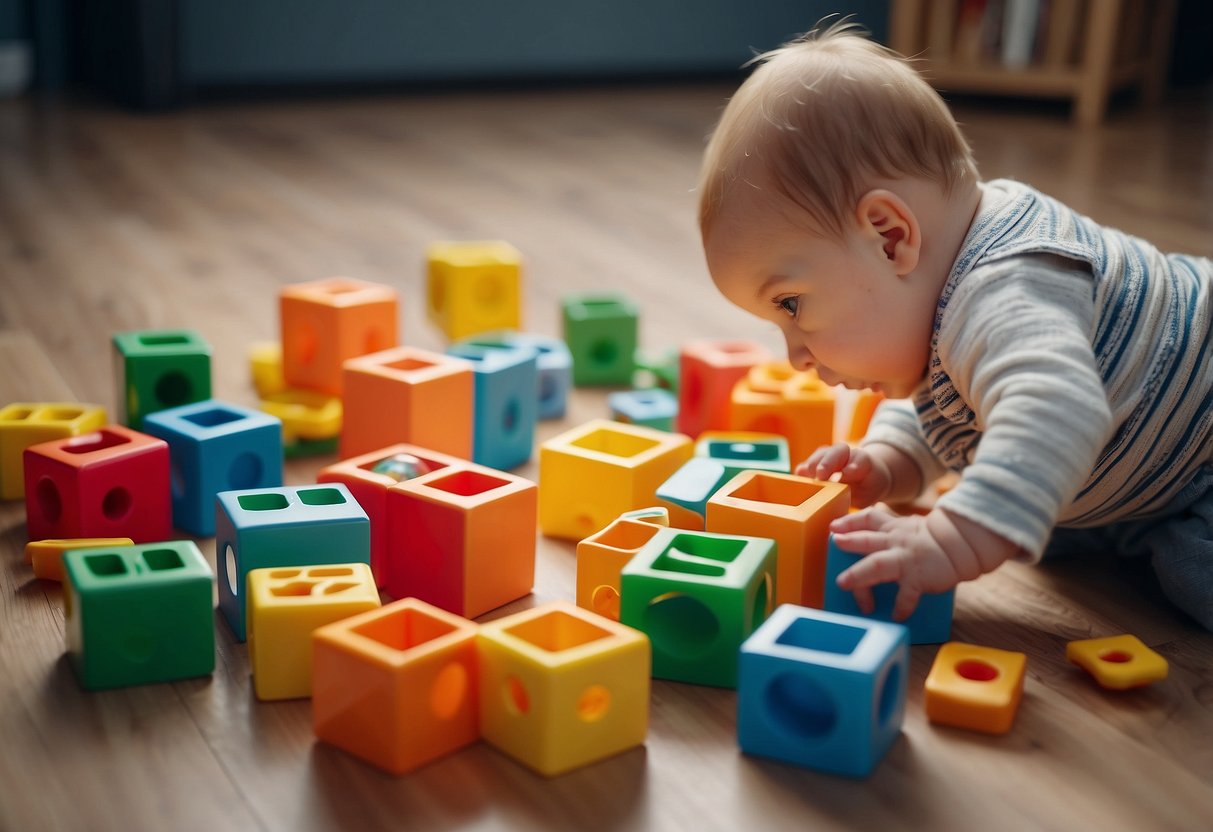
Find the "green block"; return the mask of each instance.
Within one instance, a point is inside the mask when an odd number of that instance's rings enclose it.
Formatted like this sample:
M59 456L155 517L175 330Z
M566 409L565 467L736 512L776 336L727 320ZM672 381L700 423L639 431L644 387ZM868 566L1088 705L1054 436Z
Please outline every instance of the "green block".
M726 439L709 436L699 438L695 446L695 457L710 459L724 465L727 475L726 482L737 474L747 470L758 470L779 473L792 473L791 458L787 439L781 436L771 435L767 438Z
M621 622L646 633L652 642L652 672L654 677L724 687L736 687L739 646L770 614L775 596L776 544L769 539L662 528L624 567L621 577Z
M562 300L564 336L573 358L572 380L575 386L626 386L630 384L635 365L635 355L638 338L638 311L636 306L623 295L615 293L568 295Z
M119 422L137 430L142 428L142 419L150 413L211 398L210 346L195 332L188 330L147 330L114 334L114 374L117 385L116 398Z
M635 368L631 385L636 389L662 388L675 395L679 393L680 367L680 350L676 348L668 348L660 350L647 350L642 348L636 351L634 362Z
M77 549L64 552L65 584L65 641L71 662L83 688L91 690L168 681L212 674L215 664L214 616L212 602L214 575L193 541L174 541L99 549Z

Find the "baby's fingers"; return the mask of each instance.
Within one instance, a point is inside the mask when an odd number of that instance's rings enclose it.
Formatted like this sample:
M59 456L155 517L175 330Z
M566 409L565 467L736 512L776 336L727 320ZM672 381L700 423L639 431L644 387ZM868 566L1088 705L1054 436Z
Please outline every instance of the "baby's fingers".
M841 573L837 580L837 584L841 589L852 591L885 583L897 582L902 576L902 559L890 551L881 551L863 558Z
M896 515L883 506L876 506L860 511L846 514L831 521L828 529L835 534L843 534L857 531L882 530L890 520L896 519Z
M827 480L834 474L843 470L851 458L851 447L845 443L836 443L827 447L818 449L803 463L797 469L797 474L803 476L821 480Z
M903 583L900 587L893 607L892 616L895 621L902 621L908 618L916 609L922 594L916 587Z

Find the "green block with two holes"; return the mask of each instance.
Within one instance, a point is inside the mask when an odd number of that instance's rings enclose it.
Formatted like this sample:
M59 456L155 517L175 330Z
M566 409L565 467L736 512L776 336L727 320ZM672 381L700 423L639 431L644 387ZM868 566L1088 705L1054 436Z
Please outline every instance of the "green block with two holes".
M625 566L621 574L621 622L648 634L652 645L652 674L656 678L723 687L737 687L739 646L771 613L775 596L777 544L771 539L669 529L661 529Z
M108 548L67 550L64 554L65 645L81 685L89 690L162 682L212 674L215 664L214 613L212 603L214 577L210 567L193 541L175 541Z
M564 337L573 358L572 381L575 386L629 386L635 366L635 356L638 339L638 309L632 301L619 293L595 293L566 296L562 301Z
M729 431L706 431L697 438L694 454L695 458L705 458L719 463L725 467L726 481L746 470L758 470L779 473L793 473L788 440L783 436L768 433Z
M117 421L136 430L142 429L142 418L150 413L211 398L211 347L199 334L190 330L146 330L114 334L113 338L114 374L116 385Z

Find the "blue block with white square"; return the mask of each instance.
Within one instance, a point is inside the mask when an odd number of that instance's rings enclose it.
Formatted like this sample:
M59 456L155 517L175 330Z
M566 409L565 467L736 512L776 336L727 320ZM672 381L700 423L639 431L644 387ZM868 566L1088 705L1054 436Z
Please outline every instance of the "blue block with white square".
M670 432L678 411L678 398L668 390L658 388L642 390L618 391L608 395L608 406L613 420Z
M537 417L537 351L528 347L504 348L483 346L462 342L447 348L447 354L472 361L474 389L473 422L473 462L501 470L507 470L526 463L532 455Z
M537 419L542 420L560 419L566 414L568 397L572 384L572 355L566 343L559 338L538 334L503 330L483 334L462 340L458 343L484 347L508 349L526 347L534 349L538 353L537 362L538 385L537 392Z

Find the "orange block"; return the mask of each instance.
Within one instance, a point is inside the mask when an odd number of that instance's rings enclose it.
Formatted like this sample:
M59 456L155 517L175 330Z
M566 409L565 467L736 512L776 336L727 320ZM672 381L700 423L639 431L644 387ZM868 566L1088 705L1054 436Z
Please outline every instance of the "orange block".
M860 392L851 415L847 438L848 443L856 444L861 441L866 434L876 410L879 405L884 399L883 393L865 390Z
M1026 659L1026 654L957 642L949 642L939 649L925 683L925 712L930 721L990 734L1003 734L1010 730L1022 696Z
M403 774L479 740L477 646L478 625L414 599L406 599L318 628L313 635L312 694L313 726L317 737L396 775Z
M726 429L729 423L730 397L734 386L753 367L771 361L772 356L766 348L754 342L744 341L694 341L683 346L680 358L678 431L694 438L704 431Z
M636 553L660 531L661 525L639 520L626 519L622 517L597 533L579 542L576 551L576 602L578 606L590 610L617 622L620 616L621 571Z
M63 553L69 550L91 548L109 548L134 545L130 538L75 538L73 539L50 539L28 542L25 548L25 561L32 564L34 575L41 579L63 582L65 578L63 563Z
M796 372L786 362L756 366L732 389L728 430L774 433L787 438L793 468L819 447L833 442L835 398L832 390L812 372Z

